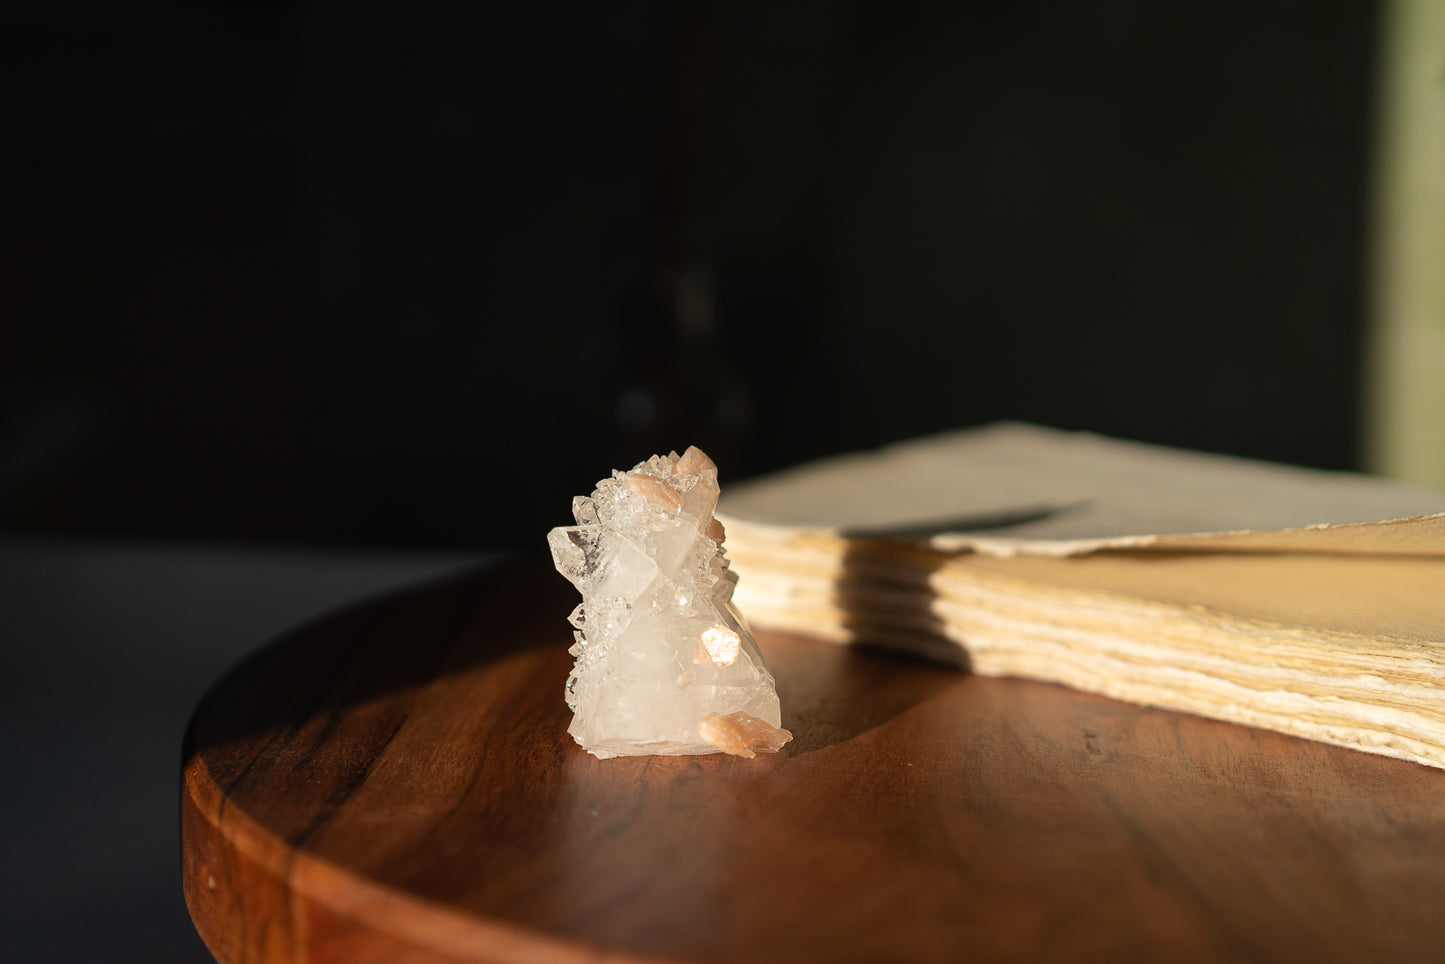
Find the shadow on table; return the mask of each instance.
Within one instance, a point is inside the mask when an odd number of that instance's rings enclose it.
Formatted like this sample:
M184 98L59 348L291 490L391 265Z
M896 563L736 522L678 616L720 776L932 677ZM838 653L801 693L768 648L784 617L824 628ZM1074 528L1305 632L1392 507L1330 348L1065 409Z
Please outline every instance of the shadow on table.
M807 685L792 686L786 663L777 676L786 719L795 719L796 733L789 751L799 755L844 742L894 719L954 685L972 668L967 646L952 637L939 609L939 596L931 578L948 561L948 554L920 549L919 542L933 535L947 533L994 534L1077 509L1077 505L1036 507L900 526L852 527L841 531L847 542L842 561L842 574L833 586L833 602L840 614L840 624L848 638L845 646L809 647L804 657L808 665L794 670ZM900 653L922 659L899 659Z

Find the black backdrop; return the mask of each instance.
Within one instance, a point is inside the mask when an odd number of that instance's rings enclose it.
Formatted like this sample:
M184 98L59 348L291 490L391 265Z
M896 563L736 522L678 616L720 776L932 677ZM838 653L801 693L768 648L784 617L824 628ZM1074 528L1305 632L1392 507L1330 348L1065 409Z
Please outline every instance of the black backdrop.
M716 454L726 482L807 457L1005 417L1325 467L1356 465L1376 9L1372 3L1229 0L1212 4L865 2L512 5L353 2L106 4L62 0L8 5L0 16L6 150L0 153L8 257L0 300L0 529L16 532L371 544L530 546L604 470L695 441Z

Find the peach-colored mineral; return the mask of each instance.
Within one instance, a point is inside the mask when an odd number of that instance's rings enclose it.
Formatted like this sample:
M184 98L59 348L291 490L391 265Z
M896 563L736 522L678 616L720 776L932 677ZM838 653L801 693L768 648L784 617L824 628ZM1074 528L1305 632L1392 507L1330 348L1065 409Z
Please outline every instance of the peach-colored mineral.
M752 759L759 753L775 753L792 738L792 733L744 712L735 712L725 716L715 713L708 714L699 720L699 732L705 741L725 753Z

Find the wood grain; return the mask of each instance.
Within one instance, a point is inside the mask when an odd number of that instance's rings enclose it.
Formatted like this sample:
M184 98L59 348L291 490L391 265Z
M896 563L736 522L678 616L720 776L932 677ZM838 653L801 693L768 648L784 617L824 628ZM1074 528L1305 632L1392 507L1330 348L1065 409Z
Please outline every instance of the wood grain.
M750 760L726 757L592 759L569 739L561 688L569 667L571 587L539 565L525 564L383 600L320 622L266 648L218 683L198 707L184 747L182 801L183 873L187 901L200 934L221 962L354 962L1156 960L1440 960L1445 928L1445 772L1243 727L1126 705L1041 683L984 678L895 657L762 633L794 740L780 756Z

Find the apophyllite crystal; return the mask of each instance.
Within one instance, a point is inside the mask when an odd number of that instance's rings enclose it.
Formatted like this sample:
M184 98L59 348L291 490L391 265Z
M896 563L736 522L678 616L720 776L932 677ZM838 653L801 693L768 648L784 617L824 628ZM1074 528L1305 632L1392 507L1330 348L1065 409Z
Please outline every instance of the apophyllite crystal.
M569 731L579 744L601 759L622 755L727 753L748 757L778 750L792 735L782 728L774 680L743 617L731 601L736 576L730 572L722 549L723 527L713 516L719 493L715 464L693 446L682 455L657 456L599 482L591 497L577 497L572 505L577 526L554 528L547 537L557 569L580 590L584 601L570 615L577 641L570 651L577 659L566 685L566 701L575 713Z

